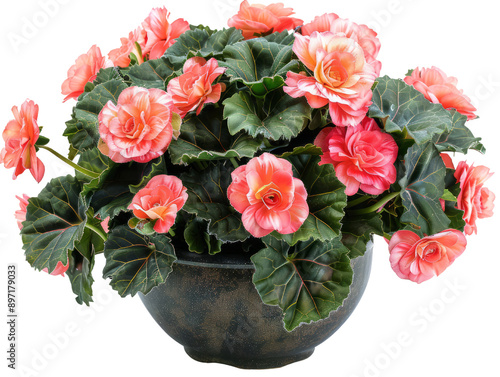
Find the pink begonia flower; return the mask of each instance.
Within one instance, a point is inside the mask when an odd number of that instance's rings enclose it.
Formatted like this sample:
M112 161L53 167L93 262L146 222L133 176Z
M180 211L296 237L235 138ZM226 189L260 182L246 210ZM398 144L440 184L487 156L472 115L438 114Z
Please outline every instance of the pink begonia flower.
M39 137L39 128L37 122L39 107L32 101L28 99L21 105L21 111L16 105L12 109L14 116L14 120L9 121L2 134L6 146L0 151L0 163L4 164L5 168L9 168L16 167L13 176L14 180L28 168L36 181L40 182L44 176L45 168L44 164L40 161L36 155L35 144Z
M111 50L108 55L110 59L114 65L123 68L128 68L131 62L130 55L132 52L136 57L139 64L143 64L144 60L142 51L145 47L145 31L140 27L135 30L130 32L128 38L120 38L121 43L121 47ZM139 44L140 50L139 50L136 44Z
M225 86L220 83L212 85L219 76L225 72L226 68L219 67L216 59L212 58L207 62L203 57L194 57L187 60L183 67L183 74L169 81L167 89L175 107L175 110L183 119L188 112L196 110L196 115L199 115L205 103L215 103L220 99L221 93L225 90Z
M50 274L50 275L55 276L60 275L64 277L65 272L69 269L69 256L67 262L65 266L61 261L58 261L55 268ZM41 271L48 273L48 268L45 268Z
M184 205L188 197L187 190L183 185L181 180L175 176L163 175L159 175L152 178L144 188L137 192L128 208L133 210L134 216L140 219L145 219L156 220L154 230L159 233L167 233L174 223L178 212Z
M109 215L108 217L106 217L103 221L102 219L100 226L101 224L101 226L105 232L105 233L109 233L109 226L108 226L110 219Z
M26 220L27 208L28 204L29 196L25 194L24 193L22 197L16 196L16 197L19 201L20 209L16 211L15 212L15 218L16 218L19 229L21 230L23 227L22 223Z
M302 35L310 36L314 32L323 32L330 31L338 35L343 35L354 40L360 45L363 50L367 63L371 64L374 68L377 76L380 74L381 64L376 58L380 50L381 45L376 32L365 25L359 25L347 19L343 19L334 13L331 13L318 16L311 22L302 26L301 31Z
M156 88L148 89L133 86L123 90L120 94L116 105L110 100L99 113L99 132L102 140L99 144L100 151L118 163L133 161L144 163L160 156L165 152L171 141L173 133L171 103L170 99L166 92Z
M398 154L398 147L392 136L382 131L373 119L366 117L361 123L354 127L329 127L322 129L313 143L323 150L320 165L328 163L333 164L338 179L346 186L345 193L350 196L356 194L359 188L370 195L378 195L389 189L390 185L396 181L397 173L394 164Z
M460 113L467 116L468 121L477 117L474 113L477 109L471 104L471 100L464 94L462 90L457 89L457 84L458 80L454 77L449 77L440 69L434 66L431 68L415 68L410 76L405 77L404 81L409 85L413 85L415 89L422 93L426 99L434 103L440 103L446 109L455 109Z
M460 184L461 191L457 199L457 208L464 211L463 218L466 222L465 231L466 235L477 234L477 230L476 219L491 217L493 213L495 195L488 188L484 187L484 183L493 175L488 167L482 166L473 167L473 165L469 166L466 162L461 161L458 165L454 175L457 180Z
M76 59L75 64L70 67L67 73L67 78L63 83L61 87L62 94L66 95L64 102L71 98L77 99L84 91L85 85L89 82L93 82L95 79L97 74L101 68L106 68L112 66L112 63L102 56L101 51L96 45L93 45L86 54L82 54Z
M414 232L407 230L400 230L393 235L389 243L390 261L392 268L399 277L403 279L408 279L415 282L420 283L440 274L459 256L463 253L466 247L467 243L465 236L462 232L454 229L449 229L433 235L421 238Z
M268 153L265 153L259 157L254 158L245 165L239 167L231 173L232 181L227 192L231 204L238 212L242 213L242 221L245 228L255 237L263 237L275 230L282 234L290 234L299 229L309 214L309 208L306 201L307 193L303 183L300 179L293 177L292 166L290 162Z
M149 54L149 59L157 59L163 56L163 55L168 48L175 43L175 41L181 34L190 29L189 23L183 19L178 19L171 23L167 20L170 14L165 7L160 8L154 8L142 24L143 27L146 34L146 42L143 51L142 50L144 56Z
M285 8L282 3L274 3L266 6L259 4L254 4L250 5L248 1L244 0L240 6L239 12L228 20L228 26L241 30L244 38L248 40L255 38L261 35L265 35L276 32L281 32L285 30L292 30L303 24L302 20L291 17L294 13L292 8Z
M308 69L313 72L314 76L308 76L304 73L288 72L284 91L294 98L305 96L311 108L320 108L329 104L329 112L333 123L338 126L355 126L363 120L371 104L372 92L371 88L377 76L375 69L372 65L366 62L363 50L359 44L352 39L330 32L314 32L309 36L302 36L296 33L293 49L295 53Z

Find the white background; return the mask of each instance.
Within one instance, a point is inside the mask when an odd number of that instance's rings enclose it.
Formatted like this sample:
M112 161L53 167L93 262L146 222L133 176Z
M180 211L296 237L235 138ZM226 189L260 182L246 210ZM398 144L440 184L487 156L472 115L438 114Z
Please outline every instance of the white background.
M163 333L144 308L138 297L122 299L101 279L103 260L98 261L94 275L95 304L88 308L76 305L68 280L34 271L25 261L17 226L13 216L18 204L14 196L24 193L34 197L51 178L72 172L45 151L38 153L47 167L43 183L38 186L28 172L12 182L12 171L1 168L0 285L0 374L49 377L103 375L131 376L217 374L221 376L274 375L279 371L245 371L226 366L193 362L180 346ZM307 360L279 370L294 376L324 372L338 377L385 376L477 376L494 374L498 369L500 322L498 267L500 263L498 240L498 219L479 220L479 235L469 237L468 249L443 275L420 285L399 279L390 268L386 243L377 238L371 281L360 304L348 322ZM39 125L44 127L43 134L52 139L51 146L65 154L68 144L61 135L74 102L63 103L59 88L75 58L95 43L106 53L119 45L119 38L125 36L145 18L152 7L165 5L172 13L171 20L182 17L194 24L204 23L213 28L223 27L240 5L237 0L196 1L192 0L174 1L59 1L47 12L41 4L55 1L25 1L3 2L0 8L1 49L0 68L0 124L2 128L13 117L9 109L29 98L40 105ZM402 78L409 68L435 65L459 79L459 85L474 101L481 118L468 124L475 134L484 138L488 153L486 157L473 153L455 158L486 165L498 172L487 185L500 196L499 182L498 111L500 102L499 25L496 12L486 0L466 1L412 1L384 0L340 1L288 0L285 4L294 8L298 17L308 22L316 15L331 12L375 28L383 44L379 59L383 64L382 73ZM10 262L18 265L18 367L23 366L25 372L11 372L6 366L7 333L6 318L7 266ZM16 48L8 38L14 34L27 39ZM38 23L37 30L26 30L27 21Z

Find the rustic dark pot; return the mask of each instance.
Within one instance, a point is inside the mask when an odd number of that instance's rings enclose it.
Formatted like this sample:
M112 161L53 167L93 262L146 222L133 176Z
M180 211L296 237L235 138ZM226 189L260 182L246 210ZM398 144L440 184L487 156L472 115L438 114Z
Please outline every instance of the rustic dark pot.
M252 282L253 266L248 256L239 254L221 254L212 256L178 252L178 259L172 272L165 283L155 288L146 295L139 295L149 312L166 333L183 346L188 355L198 361L223 363L241 368L260 369L280 367L309 357L313 352L315 347L327 339L346 321L357 305L366 287L370 273L372 257L372 244L370 243L365 256L354 259L351 263L354 270L354 278L350 293L343 306L322 321L302 325L290 333L283 328L281 308L263 304Z

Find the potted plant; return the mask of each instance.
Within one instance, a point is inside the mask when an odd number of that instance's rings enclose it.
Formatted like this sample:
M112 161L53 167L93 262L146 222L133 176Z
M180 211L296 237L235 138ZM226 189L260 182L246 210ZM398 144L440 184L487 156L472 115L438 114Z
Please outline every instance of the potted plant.
M103 273L120 295L153 294L168 286L169 277L182 250L187 250L196 263L196 253L230 257L236 253L251 257L254 283L263 302L283 309L284 331L299 331L310 323L330 318L348 299L354 271L350 261L361 260L373 234L388 239L391 265L398 276L420 283L442 273L466 248L466 236L476 232L476 219L492 215L494 195L484 184L491 174L488 168L460 163L455 166L446 152L484 151L483 146L467 127L476 111L453 79L437 68L415 68L403 80L380 75L381 63L376 59L381 44L372 29L327 13L307 23L293 17L290 9L274 4L265 8L252 6L245 1L226 29L216 30L179 20L171 21L165 8L154 9L140 27L122 39L122 46L108 53L111 64L95 45L76 60L61 88L66 100L77 100L64 132L71 145L67 158L48 146L49 140L39 134L37 105L29 100L13 110L14 118L6 127L1 161L18 176L26 169L40 182L45 170L37 155L41 148L54 154L75 168L75 175L52 179L36 198L22 198L18 215L27 260L34 268L54 274L67 273L78 302L89 304L92 299L92 271L97 254L104 254L106 264Z

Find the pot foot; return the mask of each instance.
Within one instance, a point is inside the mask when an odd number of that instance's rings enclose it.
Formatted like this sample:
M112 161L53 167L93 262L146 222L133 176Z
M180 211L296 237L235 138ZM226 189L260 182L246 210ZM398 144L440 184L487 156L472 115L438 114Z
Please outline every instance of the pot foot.
M193 359L200 362L211 363L220 363L243 369L263 369L278 368L296 362L303 360L311 356L314 352L314 348L303 352L290 355L267 358L243 358L233 355L213 355L204 353L189 347L184 347L187 354Z

